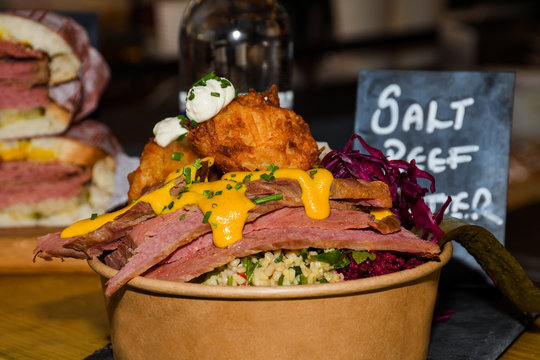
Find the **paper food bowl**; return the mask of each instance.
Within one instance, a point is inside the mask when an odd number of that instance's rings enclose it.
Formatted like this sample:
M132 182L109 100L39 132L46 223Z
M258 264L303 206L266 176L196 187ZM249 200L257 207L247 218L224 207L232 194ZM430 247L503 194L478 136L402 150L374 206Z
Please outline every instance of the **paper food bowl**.
M453 246L447 242L440 257L440 262L432 261L412 269L371 278L328 284L274 287L231 287L181 283L137 277L105 301L109 320L114 359L307 359L426 359L431 326L441 268L450 260ZM99 274L103 284L117 272L95 258L88 261L93 270Z

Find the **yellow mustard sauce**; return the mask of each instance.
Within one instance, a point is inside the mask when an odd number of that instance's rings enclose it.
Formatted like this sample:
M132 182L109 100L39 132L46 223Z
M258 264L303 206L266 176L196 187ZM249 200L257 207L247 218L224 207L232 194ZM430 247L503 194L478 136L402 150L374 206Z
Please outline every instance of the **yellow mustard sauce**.
M333 180L333 176L330 171L322 168L305 171L298 169L278 169L273 172L267 171L245 172L233 172L225 174L222 178L230 180L234 179L241 182L244 178L249 177L250 181L258 180L265 174L272 174L276 178L285 178L297 180L300 185L302 191L302 195L301 199L303 203L305 210L307 216L314 219L323 219L329 216L330 212L330 205L329 200L330 194L330 190Z
M33 146L29 141L17 141L16 145L11 147L4 146L3 148L0 144L0 158L4 161L10 161L21 160L25 159L31 161L46 161L56 158L55 154L53 150L49 150L38 147Z
M325 169L317 169L306 171L295 169L279 169L274 171L240 172L228 173L223 176L221 180L210 182L189 183L184 191L177 196L170 195L170 191L175 185L174 179L180 176L185 176L183 171L170 174L165 185L158 189L141 197L135 202L120 210L77 222L62 231L61 237L72 237L88 233L97 229L125 212L139 202L146 202L150 204L155 214L162 214L175 211L189 204L196 204L205 216L203 221L211 224L214 244L219 247L225 247L241 239L244 226L248 216L248 212L255 207L254 203L244 195L247 189L243 182L260 179L263 174L272 175L276 178L287 178L297 180L302 188L302 200L305 207L306 215L315 219L324 219L329 215L330 211L329 201L330 189L333 179L332 173ZM195 174L196 170L192 165L185 168L190 168L191 174Z
M390 209L384 208L377 208L370 211L370 214L373 215L376 220L381 220L388 216L394 215Z

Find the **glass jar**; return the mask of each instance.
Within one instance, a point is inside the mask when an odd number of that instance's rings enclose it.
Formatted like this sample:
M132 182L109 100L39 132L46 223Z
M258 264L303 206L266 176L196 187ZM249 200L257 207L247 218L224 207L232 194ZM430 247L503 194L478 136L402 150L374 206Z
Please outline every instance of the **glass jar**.
M273 83L277 85L282 107L292 108L294 97L291 86L293 47L288 15L284 7L275 0L191 0L186 9L181 23L179 39L180 87L179 97L181 113L185 111L186 94L193 83L212 71L217 75L229 79L240 93L247 93L251 87L259 92L268 90Z

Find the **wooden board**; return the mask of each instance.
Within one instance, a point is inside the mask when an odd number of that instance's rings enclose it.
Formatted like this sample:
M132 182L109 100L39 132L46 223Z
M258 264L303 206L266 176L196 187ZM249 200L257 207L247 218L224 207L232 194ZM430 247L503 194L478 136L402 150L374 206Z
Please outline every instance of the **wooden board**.
M60 228L38 227L26 228L0 229L0 274L47 273L93 273L86 261L74 259L55 259L52 261L46 261L40 258L33 259L33 251L36 246L36 238L49 233L59 231Z

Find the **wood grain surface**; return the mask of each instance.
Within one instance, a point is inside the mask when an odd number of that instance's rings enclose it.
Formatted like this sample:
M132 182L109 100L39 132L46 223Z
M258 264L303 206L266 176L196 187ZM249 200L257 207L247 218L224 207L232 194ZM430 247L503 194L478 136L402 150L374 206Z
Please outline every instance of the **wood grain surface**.
M74 259L55 259L49 262L39 258L34 259L33 251L36 246L36 238L43 235L53 232L60 231L60 228L38 227L22 228L0 229L0 274L44 273L92 273L86 261Z

